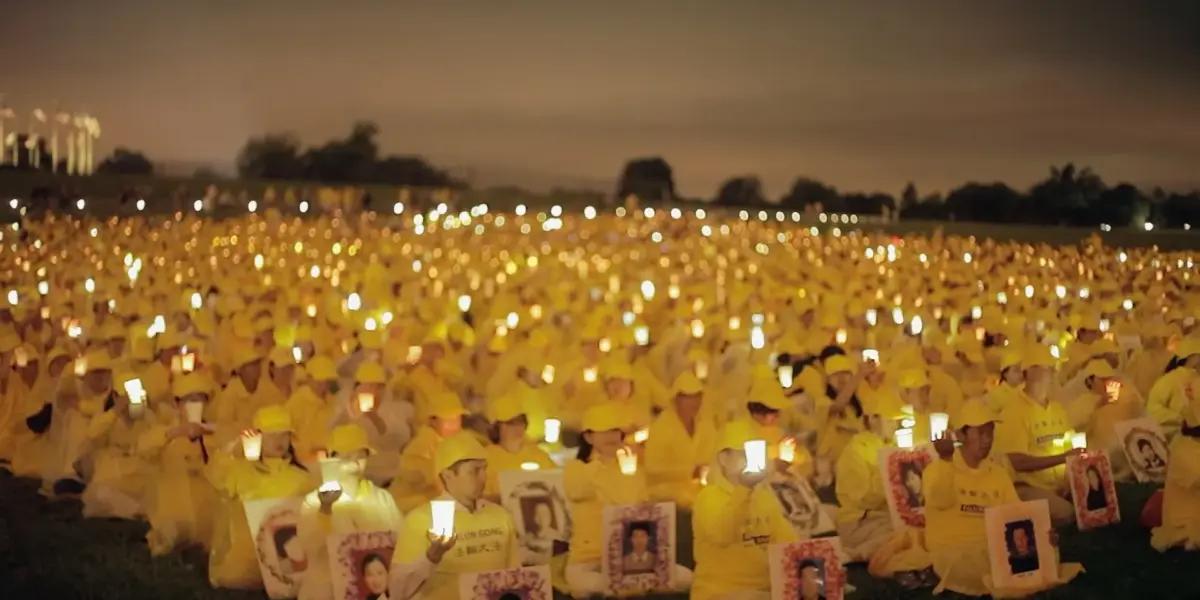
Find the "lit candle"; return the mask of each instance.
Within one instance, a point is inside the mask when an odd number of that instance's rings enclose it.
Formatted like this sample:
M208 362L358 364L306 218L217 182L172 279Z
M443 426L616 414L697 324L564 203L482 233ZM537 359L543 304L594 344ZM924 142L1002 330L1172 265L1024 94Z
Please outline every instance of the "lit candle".
M703 380L707 379L709 371L709 367L707 361L698 361L695 366L695 373L698 379Z
M879 353L877 349L870 348L862 350L861 357L863 362L872 362L879 363Z
M135 378L124 382L123 386L131 404L140 404L144 402L146 394L142 382L138 379Z
M244 455L247 460L252 461L257 461L261 457L262 441L262 436L261 432L255 431L248 431L243 433L241 440Z
M641 428L634 432L633 437L633 441L636 443L645 443L649 438L649 430L645 428Z
M1122 382L1115 380L1106 381L1105 387L1109 402L1116 402L1119 398L1122 386Z
M302 362L303 358L303 352L299 346L294 346L292 349L292 355L294 362L298 364Z
M526 471L535 471L539 470L539 465L535 462L523 462L520 466L521 470Z
M790 388L793 384L794 366L789 364L779 365L777 372L778 378L780 385L784 388Z
M196 357L194 353L181 355L181 369L183 373L191 373L195 368L195 363Z
M461 312L467 312L470 310L472 303L472 299L470 295L462 295L458 297L457 303L458 307Z
M337 483L341 473L341 460L336 458L320 458L319 463L321 476L324 485L331 483Z
M751 333L751 345L753 349L760 350L765 347L765 335L762 328L759 326L753 326Z
M694 319L691 323L691 332L693 337L697 339L703 338L705 333L705 328L703 322L699 319Z
M454 524L455 506L456 502L452 500L431 500L432 526L430 532L439 537L445 539L452 537L454 534Z
M910 449L913 447L913 430L910 428L901 428L896 430L895 435L896 443L899 448Z
M593 383L597 381L598 377L598 371L597 367L586 367L583 372L583 378L585 382L589 383Z
M635 328L634 333L635 340L638 346L645 346L649 344L650 340L650 335L649 328L643 325Z
M557 419L550 418L544 420L544 436L546 443L551 444L559 443L561 430L561 422Z
M766 444L765 440L751 440L744 443L744 451L746 458L746 466L744 472L749 473L760 473L766 469Z
M617 449L617 456L620 472L625 475L632 475L636 474L638 465L638 458L636 454L624 448Z
M193 402L186 402L184 405L186 419L188 423L197 424L202 424L204 404L200 402L191 401Z
M541 373L541 378L544 383L548 384L552 384L555 379L555 367L552 365L545 365Z
M783 461L789 463L795 462L796 442L794 438L789 437L782 440L779 447L779 458Z
M1085 432L1077 432L1072 434L1071 435L1071 445L1073 449L1087 449L1087 437Z
M409 346L407 353L407 362L410 364L415 364L421 360L423 354L423 350L421 346Z
M701 466L699 470L699 482L702 486L706 486L708 484L709 466Z
M835 340L838 345L846 344L847 339L847 331L843 328L839 328L835 334Z
M866 320L869 326L873 327L876 326L878 319L878 310L873 308L866 311Z
M372 411L375 407L375 396L373 393L365 392L360 392L357 396L358 405L361 412L366 413Z
M28 354L24 347L17 347L14 351L14 358L16 366L22 368L28 365Z
M81 377L87 374L87 361L86 357L81 357L76 360L74 366L74 374Z
M937 412L930 414L929 420L930 418L931 441L937 439L948 429L949 420L949 416L947 413Z
M598 346L599 350L603 353L610 353L612 346L611 340L606 337L602 338L598 341Z

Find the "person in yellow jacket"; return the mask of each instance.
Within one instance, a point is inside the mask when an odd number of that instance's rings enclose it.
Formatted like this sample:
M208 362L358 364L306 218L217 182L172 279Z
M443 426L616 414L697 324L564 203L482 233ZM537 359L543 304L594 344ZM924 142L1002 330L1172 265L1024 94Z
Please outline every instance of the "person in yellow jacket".
M123 385L117 385L112 396L112 404L105 411L91 419L87 431L89 451L87 457L90 473L82 498L84 516L134 519L144 516L143 500L150 467L137 452L137 440L157 423L155 416L146 406L146 397L140 398L138 403L132 403ZM127 373L117 377L118 381L129 381L131 374Z
M295 389L296 377L296 361L290 347L276 346L268 353L267 379L280 393L278 401L282 402L291 396Z
M914 368L902 371L899 376L898 383L900 401L904 407L906 414L910 414L914 421L912 427L914 444L920 444L931 439L930 415L935 412L942 412L953 413L947 407L944 399L939 398L935 401L931 393L932 387L924 369Z
M984 513L987 508L1020 501L1008 470L1002 463L990 458L996 425L993 411L981 399L966 402L952 426L956 429L933 442L939 458L924 471L923 491L926 502L925 542L932 557L933 568L940 582L933 592L937 595L946 590L970 596L994 594L998 597L1006 597L1004 590L996 589L991 582L987 537L984 522ZM1078 565L1062 564L1056 581L1046 587L1052 587L1069 581L1082 570ZM961 444L956 452L955 441Z
M485 447L488 466L484 497L493 502L500 503L500 494L499 473L506 471L522 470L529 463L540 469L552 469L557 467L548 454L527 438L526 433L528 420L524 400L518 393L511 392L493 401L488 415L492 425L491 437L493 442Z
M322 354L309 359L304 368L306 380L297 386L285 404L295 428L294 442L298 456L303 463L311 463L317 451L324 447L331 423L338 408L332 393L332 387L337 378L335 367L331 359Z
M608 580L602 575L600 562L603 544L602 522L604 507L639 504L649 501L645 471L639 467L634 473L623 473L618 464L618 452L633 452L623 447L625 431L631 427L628 406L610 402L593 406L583 414L583 438L578 455L564 467L564 487L572 517L573 528L565 576L567 587L574 598L585 598L610 594ZM680 590L690 587L691 572L677 565L672 574L672 584Z
M653 402L650 389L635 385L634 370L626 361L613 357L603 362L600 368L600 376L604 379L603 396L593 402L610 402L622 407L627 413L630 427L634 429L644 429L651 423Z
M703 384L690 372L685 371L676 378L672 391L673 400L670 406L656 418L650 427L644 453L646 474L651 483L648 491L653 501L673 501L681 509L689 509L701 488L700 482L702 471L711 463L716 439L716 428L710 421L700 418Z
M764 483L768 472L746 473L745 442L756 438L758 432L747 421L732 421L721 431L713 469L710 473L708 483L697 496L692 514L696 566L690 597L694 600L714 600L722 598L759 596L765 598L771 589L767 553L768 545L794 541L797 537L795 530L783 515L783 509L773 491Z
M388 487L396 501L397 506L406 514L437 496L441 491L434 466L437 449L444 439L461 431L465 411L458 397L451 392L442 392L430 398L428 423L420 427L413 438L401 453L397 475Z
M1122 440L1116 435L1115 425L1120 422L1141 417L1143 412L1140 396L1135 388L1126 384L1106 361L1094 358L1082 368L1083 383L1086 389L1066 406L1070 424L1075 430L1087 433L1088 448L1092 450L1104 449L1111 459L1113 475L1118 479L1127 479L1131 471L1122 449Z
M987 394L987 404L994 413L1000 414L1011 401L1021 395L1025 382L1025 372L1021 365L1022 355L1016 348L1003 352L1000 359L1000 377L998 382Z
M1061 402L1051 397L1051 388L1053 384L1053 360L1044 347L1035 347L1028 350L1021 361L1024 366L1025 390L1007 403L1000 415L996 435L996 451L1006 457L1015 473L1016 489L1022 500L1046 499L1049 504L1051 517L1057 527L1074 522L1074 509L1066 495L1065 460L1083 450L1071 449L1067 438L1070 428L1066 411Z
M242 502L262 499L301 496L314 486L315 481L311 474L296 461L292 444L292 425L290 415L280 403L258 408L253 419L253 429L242 433L242 437L257 437L260 441L260 457L246 456L239 438L235 438L231 449L214 453L206 469L206 475L218 493L219 502L214 508L214 534L209 555L209 582L215 588L258 589L262 584L253 542Z
M21 477L35 477L40 474L44 440L42 434L45 426L38 427L39 417L44 414L56 381L48 372L48 363L32 345L23 344L14 350L13 372L9 375L2 402L8 404L11 421L0 424L0 457L10 458L12 474Z
M1169 439L1178 431L1182 412L1188 403L1183 392L1183 384L1189 381L1200 369L1200 338L1193 337L1181 341L1176 351L1176 355L1167 366L1167 370L1152 386L1148 395L1146 409L1148 414L1158 422Z
M160 556L182 546L194 545L209 546L212 534L212 508L216 501L215 491L203 475L203 469L218 448L215 427L202 419L215 386L207 374L201 371L195 371L177 378L173 386L178 412L175 420L171 425L155 424L138 439L138 453L151 463L151 478L147 485L146 508L150 529L146 536L152 556Z
M390 493L377 486L365 477L366 460L373 451L369 444L366 432L359 425L349 424L336 427L330 432L327 446L328 460L336 463L337 480L323 483L321 487L307 495L302 506L298 528L298 534L308 559L308 567L300 584L298 600L333 600L333 591L327 543L330 536L359 532L398 532L402 530L403 518Z
M441 487L446 491L435 499L454 503L453 530L449 535L433 531L434 522L430 502L423 503L407 515L399 536L392 562L390 597L394 600L418 598L432 600L457 600L459 596L459 577L464 574L518 567L520 563L515 525L510 514L501 507L483 498L488 466L484 449L470 432L461 432L446 438L438 447L433 463Z
M263 373L263 358L250 343L240 341L235 343L230 355L230 360L234 375L212 401L211 412L213 420L217 424L239 430L249 427L254 413L257 409L270 404L280 403L286 400Z
M867 403L862 409L863 430L853 436L847 444L836 464L835 491L839 506L835 523L849 562L864 562L889 539L893 531L878 464L880 452L892 442L899 421L903 416L902 406L891 396L882 396L879 403Z
M1181 416L1179 432L1169 446L1170 456L1163 495L1162 524L1152 530L1151 545L1160 552L1172 548L1181 548L1191 551L1200 549L1200 376L1194 375L1182 385L1187 404Z
M877 367L873 361L865 361L856 368L848 357L839 354L828 357L823 363L827 382L826 398L829 407L827 417L818 436L817 459L829 464L835 464L850 438L862 430L861 415L862 404L858 392L862 383Z

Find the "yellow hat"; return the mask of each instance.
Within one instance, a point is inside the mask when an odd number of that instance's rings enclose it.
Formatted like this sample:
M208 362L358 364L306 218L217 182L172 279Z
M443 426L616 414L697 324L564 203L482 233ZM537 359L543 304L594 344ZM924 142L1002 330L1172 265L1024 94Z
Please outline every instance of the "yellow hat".
M1086 364L1083 372L1085 377L1089 376L1103 378L1108 378L1115 377L1116 373L1108 362L1102 359L1093 359Z
M346 424L334 428L330 433L326 446L326 450L337 455L343 455L362 450L373 451L369 444L366 431L360 426L356 424Z
M457 394L447 391L443 391L434 394L430 400L429 405L429 414L436 417L447 418L464 415L466 412Z
M173 394L178 398L182 398L194 394L204 394L210 397L215 385L207 375L200 371L196 371L183 375L176 379L172 387Z
M690 371L683 371L676 379L672 387L672 396L683 395L697 395L703 392L704 386L696 376Z
M757 377L752 384L748 401L760 403L776 411L785 409L791 404L782 389L777 380L770 378Z
M916 389L929 385L928 377L924 369L908 369L901 373L899 379L899 385L901 389Z
M359 383L376 384L382 384L386 382L386 376L383 367L375 362L364 362L360 364L355 373L355 381Z
M824 360L824 369L827 377L837 373L846 372L853 372L854 368L849 358L843 355L833 355Z
M614 357L604 361L601 366L601 373L605 379L620 379L633 381L633 373L631 365L624 360Z
M293 431L291 415L283 405L277 404L262 407L255 412L253 419L253 427L264 433L272 433L289 432Z
M987 406L984 401L977 399L966 401L959 412L955 427L978 427L990 422L998 422L999 420L996 416Z
M107 351L99 350L94 350L89 352L85 355L86 369L88 373L103 370L112 370L113 364L111 357Z
M1200 338L1194 337L1190 337L1180 341L1175 354L1179 357L1186 358L1193 355L1200 354Z
M435 453L434 467L436 473L440 473L462 461L469 460L486 460L486 452L475 436L468 432L460 432L445 439L440 442Z
M369 331L365 330L358 333L359 341L363 349L377 350L383 348L384 338L384 332L380 329L373 331Z
M254 346L247 342L241 341L235 343L231 351L231 359L230 366L235 369L256 361L263 357Z
M878 415L886 419L899 419L907 415L906 411L899 398L893 393L881 393L876 394L862 402L862 406L864 415Z
M812 365L808 365L803 368L799 375L795 377L794 386L797 386L810 396L825 393L826 384L824 378L816 367Z
M489 420L493 422L506 422L514 419L526 413L522 395L518 392L514 390L507 393L494 400L491 404L489 412Z
M742 450L746 441L763 438L758 427L749 421L740 419L728 422L720 432L717 448L718 452L725 450Z
M595 432L626 429L630 423L627 412L620 406L610 402L605 402L591 407L586 410L582 419L582 427L584 431L591 431Z
M310 359L305 366L305 371L309 378L315 381L332 381L338 379L335 366L333 362L329 357L322 355L318 355Z

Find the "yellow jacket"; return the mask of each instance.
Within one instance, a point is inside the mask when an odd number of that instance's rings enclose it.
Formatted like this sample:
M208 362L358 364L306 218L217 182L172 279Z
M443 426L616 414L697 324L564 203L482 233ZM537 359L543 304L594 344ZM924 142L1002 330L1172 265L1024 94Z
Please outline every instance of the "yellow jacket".
M213 536L209 557L209 582L215 588L258 589L262 584L254 543L251 537L243 502L249 500L302 496L315 486L316 481L310 473L282 458L267 458L253 462L221 454L211 459L205 472L218 493L219 503L207 510L215 508Z
M327 438L335 412L336 404L330 399L322 399L307 385L299 385L286 401L285 406L291 416L294 429L294 444L297 452L301 457L306 459L325 446Z
M83 495L84 515L88 517L113 517L131 519L138 517L142 509L141 502L150 473L150 464L136 451L139 438L154 426L154 416L148 410L137 418L131 418L113 409L91 418L87 431L93 468L91 477ZM117 492L132 502L113 502L112 491Z
M213 510L217 497L214 488L203 475L205 451L211 456L218 446L214 436L208 435L194 441L184 437L168 438L169 425L154 425L138 438L138 453L151 463L151 479L147 485L146 508L150 529L146 537L152 555L157 556L169 552L178 546L193 543L208 548L212 537Z
M389 487L399 509L405 514L441 494L441 485L434 471L434 455L442 439L430 425L420 427L417 433L401 453L399 472Z
M1189 550L1200 549L1200 439L1178 434L1170 445L1170 456L1163 498L1163 524L1152 531L1151 545L1160 552L1176 546Z
M658 416L650 427L645 449L645 469L648 480L653 482L648 489L652 500L659 501L673 501L682 508L690 507L701 488L693 475L697 467L709 464L714 456L717 432L712 423L700 417L696 418L694 435L689 435L676 411L669 408Z
M499 474L504 471L511 471L520 470L523 463L536 463L540 469L553 469L557 467L548 455L535 444L527 441L516 453L510 452L498 444L489 444L485 449L487 460L487 480L485 486L484 496L493 500L498 500L500 496Z
M251 424L253 415L260 407L272 404L282 403L286 400L264 372L254 392L247 391L240 377L235 376L214 396L211 406L207 410L212 416L215 423L228 426L235 430L247 429Z
M1061 403L1050 398L1043 407L1023 392L1006 405L996 429L995 444L992 455L999 457L1012 453L1018 453L1036 457L1044 457L1062 454L1069 449L1069 441L1064 437L1070 428L1066 412ZM1015 481L1051 491L1056 491L1065 486L1065 464L1035 472L1015 473Z
M879 453L885 446L883 439L872 432L864 431L853 436L847 444L836 464L836 477L835 490L839 506L837 518L839 523L853 524L870 514L886 514L888 509L878 464Z
M957 451L952 461L936 460L925 469L923 487L926 505L925 541L933 560L933 566L941 581L935 593L945 589L969 595L981 595L989 592L983 578L991 572L988 560L984 512L986 508L1019 501L1012 480L1004 466L990 459L985 459L975 468L969 468Z
M301 581L298 596L299 600L333 600L333 592L329 565L328 542L330 536L357 532L400 531L404 520L390 493L365 479L357 482L345 481L342 486L344 492L333 504L328 515L321 513L319 497L315 491L309 493L302 504L298 529L298 536L305 550L309 565Z
M716 599L732 593L751 591L767 592L770 588L767 549L769 545L794 541L797 537L774 493L767 486L761 485L751 489L731 483L720 472L713 472L708 485L697 496L692 514L696 565L691 592L692 600Z
M437 565L430 564L426 556L429 545L428 533L432 526L431 508L427 503L407 515L393 558L393 594L398 584L400 597L409 597L419 589L422 598L430 600L459 600L459 576L463 574L499 570L521 566L513 521L509 513L499 506L481 499L473 512L461 504L457 504L454 516L454 531L458 538L455 547L448 552Z
M649 498L644 470L640 469L633 475L623 475L615 462L603 462L596 457L590 462L585 463L576 459L568 463L564 470L564 490L570 505L573 527L568 560L570 564L596 563L600 560L603 536L602 525L604 507L635 504L647 502Z
M1184 383L1196 373L1188 367L1179 367L1159 377L1150 390L1146 407L1147 413L1161 425L1164 433L1170 439L1179 430L1182 412L1188 404L1188 400L1184 392Z

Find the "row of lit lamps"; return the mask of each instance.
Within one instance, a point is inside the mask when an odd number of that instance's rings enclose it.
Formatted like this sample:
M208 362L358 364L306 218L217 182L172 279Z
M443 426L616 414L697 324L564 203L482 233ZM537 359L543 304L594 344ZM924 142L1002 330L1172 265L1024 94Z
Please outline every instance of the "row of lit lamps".
M85 175L94 173L95 164L94 145L102 132L97 118L89 115L60 112L51 115L36 107L30 114L27 124L25 145L32 167L40 169L44 158L41 152L41 143L45 130L49 128L50 156L52 170L57 170L63 150L65 150L66 172L72 175ZM11 121L19 127L17 111L0 102L0 166L8 164L19 165L19 129L8 130L7 123ZM60 148L60 132L65 128L64 146Z

